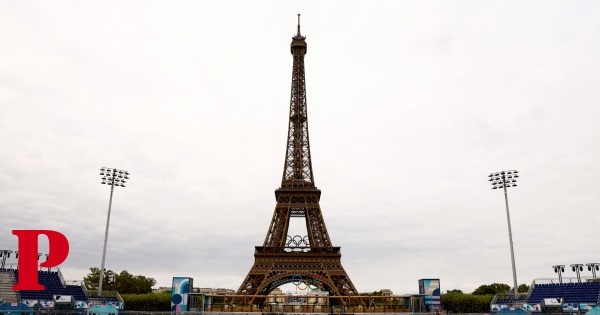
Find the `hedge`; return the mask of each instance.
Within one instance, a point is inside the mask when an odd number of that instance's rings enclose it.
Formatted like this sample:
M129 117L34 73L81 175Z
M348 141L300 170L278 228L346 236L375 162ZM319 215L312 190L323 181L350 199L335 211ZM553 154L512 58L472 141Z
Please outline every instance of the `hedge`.
M447 293L441 295L441 301L444 308L449 311L456 313L490 313L490 304L494 296L492 295L477 295L457 293Z
M120 294L124 301L126 311L162 311L166 312L170 311L171 305L171 293L149 293L147 294Z
M490 309L490 304L494 295L477 295L457 293L448 293L441 296L441 301L445 309L454 313L489 313ZM158 312L165 311L170 311L171 301L171 293L150 293L148 294L123 294L121 295L125 303L125 310L130 311L154 311Z

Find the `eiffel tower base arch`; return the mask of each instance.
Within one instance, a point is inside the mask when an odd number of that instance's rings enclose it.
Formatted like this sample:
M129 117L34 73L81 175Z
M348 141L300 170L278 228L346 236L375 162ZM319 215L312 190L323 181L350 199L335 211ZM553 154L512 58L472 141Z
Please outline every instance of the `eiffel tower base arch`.
M346 300L336 297L358 295L340 261L341 256L339 247L323 248L312 248L310 252L292 252L298 248L288 248L289 252L278 252L277 248L267 247L256 247L255 260L254 264L238 291L237 295L247 295L252 297L246 300L248 304L263 305L268 294L282 284L303 282L299 286L321 289L328 292L331 297L330 302L334 305L346 305Z

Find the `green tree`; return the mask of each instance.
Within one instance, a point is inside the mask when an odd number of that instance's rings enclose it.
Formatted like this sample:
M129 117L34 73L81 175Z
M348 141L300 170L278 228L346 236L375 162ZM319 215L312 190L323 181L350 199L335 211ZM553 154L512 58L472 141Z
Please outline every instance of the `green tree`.
M486 285L482 285L475 290L472 294L475 295L494 295L500 293L504 293L512 289L511 288L508 284L492 283L494 284Z
M453 290L449 290L445 293L458 293L463 294L462 290L456 289L451 289Z
M88 275L83 278L84 283L88 289L94 290L98 290L100 274L100 269L92 266ZM111 270L105 270L103 281L103 290L114 291L114 283L109 283L109 279L112 276L116 276L116 273Z
M128 294L143 294L152 292L152 286L156 284L155 279L146 277L141 275L133 275L125 270L124 269L121 273L116 276L116 281L114 287L116 291Z
M124 294L143 294L152 292L152 288L156 283L155 279L146 277L141 275L133 275L127 271L124 270L117 274L111 270L106 270L103 282L103 290L110 291L117 291ZM84 278L84 282L87 288L93 290L97 290L98 288L100 272L98 268L92 267L89 274ZM114 275L115 282L109 282L110 275Z
M518 292L521 293L527 293L529 290L529 286L526 284L522 284L518 286Z

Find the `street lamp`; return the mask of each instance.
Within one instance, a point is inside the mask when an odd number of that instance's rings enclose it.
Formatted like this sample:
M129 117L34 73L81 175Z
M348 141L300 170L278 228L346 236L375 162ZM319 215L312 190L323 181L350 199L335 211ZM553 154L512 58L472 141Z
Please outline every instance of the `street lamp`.
M571 264L572 271L576 272L577 278L579 283L581 283L581 280L580 271L583 271L583 264Z
M98 291L98 296L101 297L104 274L105 259L106 253L108 235L110 218L112 201L113 193L115 186L119 187L125 187L126 180L128 180L129 172L112 168L102 167L100 175L102 176L102 184L106 184L112 187L111 188L106 226L102 259Z
M564 272L564 265L556 265L551 267L555 268L554 269L555 273L558 273L559 281L560 284L562 284L562 272Z
M599 271L600 269L600 264L598 263L587 263L586 266L587 266L589 271L592 271L593 277L593 279L596 279L596 271Z
M492 189L496 189L503 188L504 192L508 225L509 239L511 255L513 277L514 287L513 291L515 300L517 299L518 291L516 271L514 253L512 237L511 225L509 211L507 192L507 188L512 187L517 187L516 182L518 177L518 171L514 170L509 171L504 171L492 173L488 176L490 181L492 185Z

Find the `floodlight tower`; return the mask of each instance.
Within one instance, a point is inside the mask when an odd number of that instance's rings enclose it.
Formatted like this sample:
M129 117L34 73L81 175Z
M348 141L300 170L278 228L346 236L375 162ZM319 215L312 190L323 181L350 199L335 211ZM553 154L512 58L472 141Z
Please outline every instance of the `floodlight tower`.
M587 266L589 271L592 271L593 277L593 279L596 279L596 271L599 271L600 269L600 264L598 263L587 263L586 266Z
M11 250L0 250L0 269L4 269L5 265L6 259L10 257L10 256L13 251Z
M46 258L46 262L48 260L49 256L49 254L44 254ZM50 272L51 271L51 267L48 267L47 271Z
M106 184L112 187L111 188L106 226L102 259L98 291L98 296L101 297L104 274L105 259L106 253L108 235L110 218L112 201L113 193L115 186L120 187L126 187L124 185L129 178L129 172L112 168L102 167L100 175L102 176L102 184Z
M572 271L576 272L577 278L579 283L581 283L581 278L580 271L583 271L583 264L571 264Z
M514 170L509 171L504 171L492 173L488 176L491 183L493 187L491 188L494 189L503 188L504 192L508 225L509 239L511 255L513 277L514 287L513 291L515 300L517 299L518 291L517 279L513 245L511 225L507 193L507 188L512 187L517 187L516 182L518 177L518 171Z
M564 272L564 265L556 265L552 266L556 274L557 272L559 279L559 283L562 284L562 272Z

